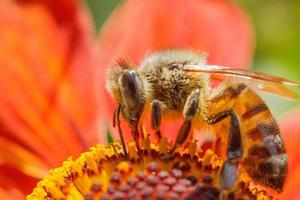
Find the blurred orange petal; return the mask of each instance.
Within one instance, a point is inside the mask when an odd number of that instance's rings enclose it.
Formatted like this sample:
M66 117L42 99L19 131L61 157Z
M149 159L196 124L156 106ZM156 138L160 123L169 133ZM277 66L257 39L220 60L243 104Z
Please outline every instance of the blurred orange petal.
M287 150L287 153L289 157L289 173L285 187L282 194L280 195L280 199L285 199L294 200L299 199L300 195L300 189L299 191L300 183L300 150L299 146L300 138L300 125L299 121L300 117L300 108L296 108L296 109L289 113L283 116L281 120L280 121L280 127L284 137Z
M137 64L143 58L146 53L157 50L168 48L185 48L208 53L208 63L226 65L236 67L245 67L250 64L253 54L254 39L251 24L246 16L240 8L230 1L218 0L192 0L188 1L182 0L159 0L155 1L151 0L127 0L121 6L117 8L101 30L99 38L99 61L102 68L106 68L112 65L116 59L123 57L131 59L133 63ZM107 94L105 102L109 105L106 106L109 116L105 119L112 119L113 107L111 98ZM102 85L104 82L104 77L102 74ZM169 133L170 128L164 129ZM172 124L173 130L176 130Z
M23 172L34 177L38 177L41 178L46 175L48 170L47 165L42 159L35 154L29 150L9 140L2 137L0 137L0 158L7 163L16 167L22 171Z
M111 65L114 60L120 57L128 57L135 63L139 62L146 52L166 48L186 48L201 51L208 53L210 63L239 67L245 67L251 62L253 50L253 35L252 28L247 17L238 7L229 1L217 0L212 1L210 0L193 0L189 1L177 0L160 0L156 1L146 0L142 1L136 0L127 0L123 5L116 9L103 28L99 39L101 64L105 66Z
M25 199L26 194L30 193L36 184L37 180L37 179L34 178L23 173L19 171L19 169L13 167L13 166L5 164L0 164L0 199L15 199L13 200L20 199ZM11 197L9 198L1 198L1 195L5 195Z
M96 58L95 49L92 40L93 32L90 17L79 1L71 0L66 1L48 0L43 1L27 0L13 1L4 0L0 1L0 25L1 29L0 42L0 77L1 81L0 92L0 165L10 165L15 171L19 170L27 176L41 177L44 171L59 164L69 156L74 156L103 139L102 135L97 135L98 109L96 94ZM0 167L0 176L6 176L4 168ZM14 177L17 182L20 177ZM6 178L13 175L9 174Z
M10 200L14 199L10 196L9 196L8 192L4 189L0 187L0 199Z

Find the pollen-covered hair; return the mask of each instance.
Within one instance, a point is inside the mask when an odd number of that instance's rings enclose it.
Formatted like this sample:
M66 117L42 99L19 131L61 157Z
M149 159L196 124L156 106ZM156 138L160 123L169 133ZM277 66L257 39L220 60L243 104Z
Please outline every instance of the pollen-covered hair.
M187 63L200 64L202 65L206 63L206 59L207 55L204 53L197 52L189 50L179 49L170 49L168 50L160 51L156 52L146 55L142 62L140 63L141 68L146 68L156 66L165 66L170 64L170 60L173 63L178 63L182 64Z
M129 59L123 58L121 58L117 60L113 66L109 68L107 72L106 87L107 91L114 97L112 98L118 102L121 102L122 99L119 87L118 86L119 77L124 73L124 69L125 70L132 68L132 65Z

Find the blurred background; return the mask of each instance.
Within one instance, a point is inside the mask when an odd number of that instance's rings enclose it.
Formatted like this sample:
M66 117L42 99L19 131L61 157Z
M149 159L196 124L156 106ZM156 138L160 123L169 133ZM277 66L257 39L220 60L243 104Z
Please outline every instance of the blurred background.
M300 81L300 42L299 38L300 34L300 28L299 24L300 20L300 1L292 0L263 0L236 0L236 3L240 5L246 12L253 23L256 37L256 47L255 56L251 68L257 71L261 71L271 73L275 75L279 75L295 81ZM122 0L86 0L93 17L96 30L99 31L104 22L115 7L122 3ZM292 101L287 101L281 98L275 98L271 95L263 94L263 96L266 100L275 114L276 115L282 114L291 108L300 104L300 100ZM290 88L299 94L300 94L300 90L294 88Z

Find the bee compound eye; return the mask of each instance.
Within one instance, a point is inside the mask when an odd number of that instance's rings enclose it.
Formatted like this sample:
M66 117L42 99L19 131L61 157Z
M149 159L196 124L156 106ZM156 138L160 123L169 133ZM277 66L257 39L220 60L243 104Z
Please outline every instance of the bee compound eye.
M139 100L139 91L138 78L136 72L132 70L128 70L122 75L121 80L121 92L124 99L124 100L129 107L132 108L137 105L137 104Z
M143 87L142 82L138 75L136 71L132 70L128 70L124 72L125 73L121 76L120 83L120 90L123 98L124 104L124 115L126 115L127 121L133 124L137 121L139 120L143 107L144 103L143 102Z

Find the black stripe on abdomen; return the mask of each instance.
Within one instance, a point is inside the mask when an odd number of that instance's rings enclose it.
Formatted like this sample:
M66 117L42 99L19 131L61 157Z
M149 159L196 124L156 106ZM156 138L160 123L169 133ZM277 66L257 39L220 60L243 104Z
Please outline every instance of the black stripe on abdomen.
M266 104L264 103L260 103L262 104L259 104L249 109L242 115L242 119L244 120L249 119L263 112L268 110L268 108Z
M220 94L211 99L211 103L216 103L220 101L224 101L227 102L233 99L235 99L240 96L247 87L245 84L235 84L233 85L232 85L223 90Z
M247 87L248 86L244 84L240 84L236 87L230 87L229 90L230 90L232 94L231 98L237 98Z

